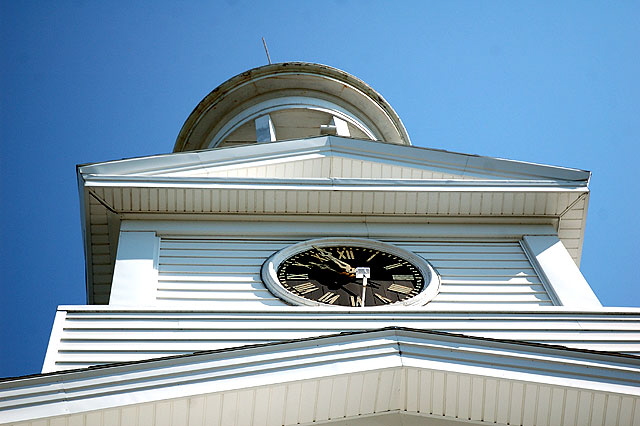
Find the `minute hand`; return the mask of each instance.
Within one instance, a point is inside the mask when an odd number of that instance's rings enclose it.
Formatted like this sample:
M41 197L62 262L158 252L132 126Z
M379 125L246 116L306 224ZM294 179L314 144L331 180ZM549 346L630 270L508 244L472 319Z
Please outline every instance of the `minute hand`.
M319 252L321 256L325 257L337 264L340 268L344 269L347 272L351 274L355 273L355 268L352 267L352 266L345 262L340 260L335 257L329 252L323 249L318 247L313 247Z

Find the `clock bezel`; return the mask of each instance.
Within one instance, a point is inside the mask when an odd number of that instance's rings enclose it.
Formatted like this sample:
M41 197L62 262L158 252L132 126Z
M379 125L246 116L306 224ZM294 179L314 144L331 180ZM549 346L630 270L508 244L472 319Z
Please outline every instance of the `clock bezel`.
M305 298L289 291L280 282L277 275L278 269L284 261L295 255L316 247L352 246L372 249L391 254L409 262L420 271L424 280L423 290L414 297L404 300L380 306L368 306L364 308L375 309L403 306L421 306L426 304L434 298L438 291L440 283L440 277L427 260L416 254L396 246L376 240L356 238L320 238L305 241L285 247L272 255L263 263L261 270L261 277L267 288L276 296L286 302L294 305L313 306L323 306L335 308L364 309L360 307L353 307L341 305L331 305Z

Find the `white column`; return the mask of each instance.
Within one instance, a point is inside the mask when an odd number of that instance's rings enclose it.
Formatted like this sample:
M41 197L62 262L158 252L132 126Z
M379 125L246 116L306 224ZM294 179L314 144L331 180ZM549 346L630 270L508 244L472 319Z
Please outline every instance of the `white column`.
M327 125L321 125L321 135L333 135L346 137L350 137L350 133L347 122L337 117L333 116L329 124Z
M574 308L594 308L602 306L593 291L561 241L555 236L523 236L523 246L530 256L531 260L536 263L539 270L562 306Z
M255 120L256 136L256 140L258 143L267 142L272 142L277 140L274 126L269 114L259 117Z
M155 232L121 231L119 239L109 305L130 306L150 306L155 304L155 297L158 280L157 261L159 246L159 240Z

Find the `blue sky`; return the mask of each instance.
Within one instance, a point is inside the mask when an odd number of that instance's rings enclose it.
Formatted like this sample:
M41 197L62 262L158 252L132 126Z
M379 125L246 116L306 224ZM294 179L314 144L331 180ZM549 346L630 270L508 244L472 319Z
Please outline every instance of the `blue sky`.
M84 265L75 164L170 152L184 120L203 97L223 81L243 71L267 63L260 37L266 37L273 62L298 61L318 62L340 68L366 81L388 100L404 121L414 145L590 170L592 191L581 270L605 306L640 306L637 215L639 190L634 182L640 150L640 2L524 1L381 2L354 1L269 1L146 2L42 1L0 2L0 137L1 216L0 377L39 373L57 305L85 304Z

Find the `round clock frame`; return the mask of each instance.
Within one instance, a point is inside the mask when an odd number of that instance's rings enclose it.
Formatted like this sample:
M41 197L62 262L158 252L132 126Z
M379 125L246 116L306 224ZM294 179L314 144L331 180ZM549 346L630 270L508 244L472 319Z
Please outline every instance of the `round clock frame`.
M362 276L356 277L356 268L370 267L371 275L368 280L365 308L375 308L393 306L419 306L428 303L437 293L440 282L439 276L428 262L418 255L393 245L375 240L354 238L323 238L306 241L286 247L272 255L262 266L261 275L266 286L276 296L293 305L345 307L353 308L361 306ZM375 259L361 260L365 253Z

